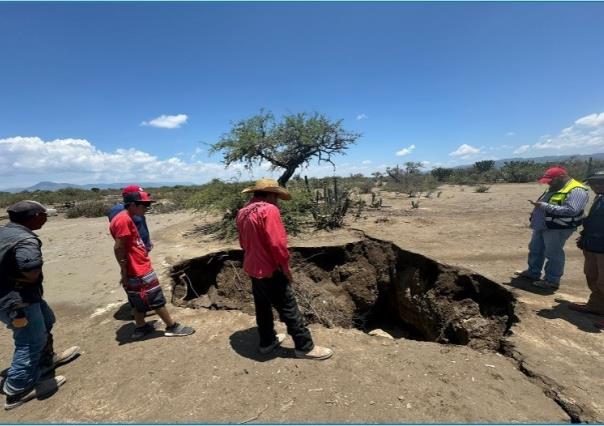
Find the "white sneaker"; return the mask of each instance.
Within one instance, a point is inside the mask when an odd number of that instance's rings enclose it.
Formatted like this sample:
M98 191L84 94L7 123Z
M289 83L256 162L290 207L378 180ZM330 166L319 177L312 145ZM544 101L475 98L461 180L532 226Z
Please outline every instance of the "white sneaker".
M66 380L64 376L55 376L55 377L37 382L29 391L25 391L17 395L7 396L4 408L6 410L10 410L19 406L30 400L37 398L43 398L52 394L57 391L60 386L64 384Z
M262 354L267 354L271 352L276 348L281 345L281 343L285 340L286 336L285 334L281 333L275 335L275 340L271 345L263 347L259 347L259 352Z
M47 375L58 367L67 363L68 363L80 355L80 346L73 346L60 353L53 355L52 364L48 365L44 365L40 367L40 375L43 376Z
M324 347L319 346L315 346L312 350L306 352L297 350L295 350L295 354L297 358L317 360L324 360L330 358L334 353L332 349Z

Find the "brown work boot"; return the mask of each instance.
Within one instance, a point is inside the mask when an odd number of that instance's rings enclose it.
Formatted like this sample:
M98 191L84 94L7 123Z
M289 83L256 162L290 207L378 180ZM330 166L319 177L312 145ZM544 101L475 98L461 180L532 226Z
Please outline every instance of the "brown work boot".
M295 354L297 358L317 360L324 360L329 358L333 355L333 351L329 348L319 346L315 346L312 350L304 352L305 351L295 350Z
M40 399L51 395L58 390L59 387L64 384L66 380L64 376L57 376L55 377L39 381L31 388L16 395L6 395L5 410L10 410L19 406L35 398Z

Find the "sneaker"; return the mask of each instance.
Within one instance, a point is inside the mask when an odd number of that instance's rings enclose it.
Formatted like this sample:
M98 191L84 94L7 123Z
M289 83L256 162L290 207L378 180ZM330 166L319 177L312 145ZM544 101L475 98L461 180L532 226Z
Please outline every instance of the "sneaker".
M259 352L262 354L267 354L271 352L276 348L281 345L281 343L285 340L286 336L285 334L279 333L280 334L276 334L275 339L273 343L267 346L263 347L259 347Z
M577 312L595 315L602 316L604 316L604 312L599 312L591 310L586 304L571 303L568 306L569 309Z
M172 337L187 336L192 334L196 331L192 327L184 326L178 323L174 323L171 327L166 327L164 334L164 335L168 337Z
M555 283L545 280L538 280L533 282L532 281L532 285L539 288L543 289L554 290L558 290L559 288L559 284Z
M525 271L515 271L514 274L516 277L526 279L532 281L539 280L539 277L537 277L531 274L528 270L523 270Z
M131 339L136 340L140 339L149 334L155 331L155 326L154 322L148 322L150 323L145 323L145 325L140 327L136 327L134 331L131 336Z
M54 393L60 386L64 384L66 380L64 376L55 376L55 377L39 381L31 388L16 395L6 395L5 410L10 410L19 406L35 398L41 399Z
M295 354L297 358L317 360L324 360L329 358L333 355L333 351L329 348L319 346L315 346L312 350L304 352L305 351L295 350Z
M54 353L51 365L45 365L41 366L41 377L48 374L58 367L67 363L71 361L77 357L80 353L80 346L73 346L69 348L58 354Z

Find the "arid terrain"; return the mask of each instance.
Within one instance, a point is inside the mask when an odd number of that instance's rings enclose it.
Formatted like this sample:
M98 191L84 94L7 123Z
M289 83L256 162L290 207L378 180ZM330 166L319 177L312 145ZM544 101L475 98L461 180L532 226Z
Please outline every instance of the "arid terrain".
M553 294L532 290L527 283L512 279L512 272L525 268L529 237L528 218L532 206L525 200L537 198L543 188L536 184L497 184L486 193L475 193L471 187L443 186L439 198L423 199L416 210L405 195L384 195L384 209L366 211L360 219L348 219L345 230L307 234L290 239L290 246L310 247L343 244L361 239L363 233L450 265L467 268L505 286L516 296L515 314L518 318L506 340L505 350L477 350L466 346L372 336L356 329L328 328L314 324L310 326L315 342L334 348L335 357L321 363L293 358L293 342L289 338L270 356L258 355L254 317L238 310L189 309L169 305L175 318L198 329L194 335L186 338L167 338L159 331L141 342L128 339L133 328L119 280L106 218L68 219L53 216L39 233L43 241L46 298L59 318L54 331L56 348L79 344L83 355L56 371L67 377L67 383L49 399L31 402L10 412L0 412L0 422L285 422L289 423L458 422L604 422L604 344L602 333L591 324L597 317L570 312L568 302L584 302L588 294L582 271L583 259L571 236L566 248L567 265L560 291ZM147 216L155 248L150 254L169 298L171 293L170 266L219 250L237 248L237 242L215 241L203 236L187 236L195 225L208 220L192 211ZM8 330L1 329L1 369L9 366L13 346Z

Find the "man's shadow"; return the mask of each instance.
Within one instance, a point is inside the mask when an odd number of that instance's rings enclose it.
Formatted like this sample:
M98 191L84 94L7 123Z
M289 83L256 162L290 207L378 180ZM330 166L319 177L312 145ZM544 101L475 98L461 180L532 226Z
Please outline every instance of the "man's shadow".
M240 356L260 362L265 362L277 358L296 358L294 348L286 348L281 346L276 348L271 352L267 354L261 354L258 349L259 347L259 339L257 327L253 327L248 329L234 332L229 338L231 346Z
M122 321L133 321L134 317L132 313L132 308L130 304L126 302L119 307L113 314L114 319ZM154 311L148 311L145 316L147 317L149 316L156 315Z
M131 337L135 329L135 325L133 322L122 325L116 332L116 336L115 340L119 343L119 346L132 343L148 340L160 337L164 337L164 331L156 329L150 333L140 338L135 339ZM154 324L154 328L159 326L159 321L155 320L150 322Z
M553 319L560 318L574 325L580 330L591 333L599 333L601 330L597 328L594 324L598 317L594 315L577 312L570 310L569 306L572 302L562 299L554 299L558 304L550 309L542 309L536 313L540 316L549 319Z
M546 289L538 287L532 285L532 280L522 277L515 276L510 278L510 282L502 284L508 285L517 289L539 295L545 296L554 294L557 291L553 289Z

